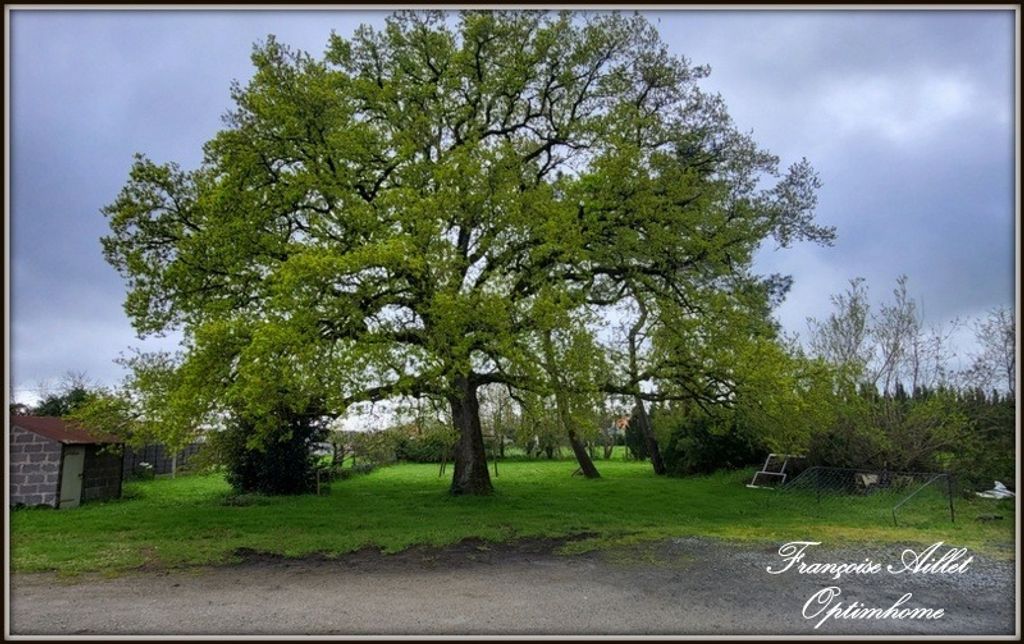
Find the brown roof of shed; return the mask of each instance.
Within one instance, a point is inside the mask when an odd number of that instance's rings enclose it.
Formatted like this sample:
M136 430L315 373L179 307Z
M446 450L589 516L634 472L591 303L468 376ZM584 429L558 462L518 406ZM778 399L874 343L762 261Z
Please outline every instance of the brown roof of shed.
M46 416L11 416L10 424L64 444L100 444L123 443L123 439L104 433L86 430L73 422L58 417Z

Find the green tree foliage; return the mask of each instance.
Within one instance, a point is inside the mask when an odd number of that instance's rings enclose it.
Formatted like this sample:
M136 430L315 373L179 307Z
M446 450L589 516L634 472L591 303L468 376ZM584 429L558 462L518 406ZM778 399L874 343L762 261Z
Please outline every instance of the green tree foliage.
M255 428L244 419L233 420L222 430L208 435L209 448L218 454L217 460L225 465L227 481L237 493L255 493L277 495L312 493L316 488L316 463L312 447L326 439L327 430L314 419L282 410L276 420L277 433L257 445L251 444Z
M843 370L832 367L819 360L804 356L796 346L779 342L761 341L748 346L738 363L741 373L730 408L737 428L754 442L765 445L773 452L800 454L805 452L812 436L833 423L837 412L855 391L853 382Z
M544 456L550 460L559 456L561 448L567 441L565 430L551 400L530 392L526 392L518 396L520 412L515 432L515 444L531 457Z
M63 417L68 416L85 405L95 397L96 393L83 387L75 387L67 391L48 395L31 410L33 415Z
M956 324L925 331L918 303L909 296L906 276L900 277L889 301L881 303L874 314L868 302L866 285L862 279L853 280L845 293L831 298L835 309L824 321L810 320L810 350L833 371L836 392L806 444L811 462L822 465L889 470L952 471L969 490L990 486L993 480L1013 480L1015 418L1012 414L1015 352L1015 325L1012 313L997 308L973 325L981 349L966 371L958 374L947 365L952 354L947 341ZM1007 396L1003 400L997 390L986 395L980 387L999 388Z
M180 397L204 414L228 413L255 420L250 430L264 442L277 432L275 410L284 405L293 414L343 414L356 402L425 395L445 402L458 435L452 493L486 494L492 489L485 461L477 390L495 382L526 392L542 392L551 385L538 350L544 334L572 332L567 322L589 312L598 318L636 297L648 301L653 325L668 329L684 318L735 340L751 335L743 312L758 318L785 280L752 274L752 253L769 237L784 246L796 240L829 241L833 232L812 222L817 179L806 161L780 172L778 160L735 129L720 99L697 86L709 71L669 54L655 28L640 16L474 10L450 17L438 12L402 12L390 17L381 31L362 26L351 39L333 35L321 60L268 38L251 55L256 72L247 84L234 86L226 128L205 145L203 165L192 171L138 157L121 194L105 210L111 229L103 241L106 257L128 281L127 311L140 334L182 328L186 346ZM686 359L650 362L641 373L603 384L606 393L638 394L643 382L676 381L677 395L721 397L720 364Z
M45 416L66 417L86 405L100 393L101 389L89 381L84 372L67 371L62 377L55 391L50 392L43 396L42 400L33 407L18 410L32 415ZM11 409L12 414L15 409Z
M437 422L423 422L397 426L388 431L394 431L398 436L395 442L395 456L397 460L411 462L439 462L450 459L451 452L457 440L457 436L451 426Z
M734 414L720 412L713 415L698 410L690 414L662 414L655 416L660 431L669 435L664 452L667 474L678 476L710 473L720 469L734 469L749 466L763 461L767 447L756 436L742 429L738 424L739 418Z
M956 475L961 490L970 491L990 489L995 480L1013 486L1016 473L1016 440L1018 429L1014 396L1000 396L994 393L987 396L977 390L961 393L961 411L967 417L969 424L964 436L959 442L947 451L949 457L945 466Z
M794 344L768 338L761 338L732 348L737 354L730 360L732 385L725 403L713 406L702 403L700 398L656 408L651 415L655 432L665 451L664 456L667 472L677 475L709 472L721 468L745 466L764 458L767 452L805 454L826 428L836 426L839 412L856 390L849 375L817 359L807 358Z
M598 433L599 414L603 397L602 392L603 378L607 371L602 354L591 336L584 329L578 328L566 335L560 343L552 331L543 331L541 339L541 350L546 380L559 422L563 429L579 465L581 473L588 478L600 478L599 473L586 448L585 442L596 437Z
M179 451L200 438L205 430L219 427L222 423L212 424L213 417L207 412L215 408L209 392L199 388L193 391L191 380L199 363L190 363L187 368L182 368L180 356L165 352L137 353L120 358L119 362L129 373L117 389L99 389L89 401L70 414L85 426L119 436L129 443L137 446L152 443L162 443L171 451Z

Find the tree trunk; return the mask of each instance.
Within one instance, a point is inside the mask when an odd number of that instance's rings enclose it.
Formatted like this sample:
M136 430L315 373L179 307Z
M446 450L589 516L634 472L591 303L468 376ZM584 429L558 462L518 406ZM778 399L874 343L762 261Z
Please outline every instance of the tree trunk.
M645 441L655 474L662 475L666 473L666 469L647 413L642 399L636 398L636 408L634 414L638 418L639 429Z
M628 332L627 338L628 348L628 369L631 381L635 386L639 387L639 352L642 339L642 332L648 316L648 309L642 297L637 297L636 302L640 311L640 315ZM636 394L634 415L638 420L640 432L644 439L656 475L665 475L666 469L653 430L642 399Z
M493 489L487 467L484 443L479 414L479 403L476 392L476 388L467 377L459 376L455 382L455 388L460 395L454 395L449 397L453 423L459 434L454 456L454 473L450 491L454 495L487 495L492 493Z
M556 407L563 426L567 433L571 447L583 473L588 478L601 478L585 446L579 438L575 428L575 423L571 416L565 396L563 391L559 387L555 393Z
M571 446L584 476L588 478L600 478L600 475L588 453L585 445L579 439L574 430L570 429L568 435Z
M560 422L567 433L573 451L582 472L588 478L600 478L600 475L588 453L586 447L579 439L569 407L569 402L560 380L555 362L554 348L551 338L551 332L547 331L543 337L543 345L546 368L554 385L555 403Z

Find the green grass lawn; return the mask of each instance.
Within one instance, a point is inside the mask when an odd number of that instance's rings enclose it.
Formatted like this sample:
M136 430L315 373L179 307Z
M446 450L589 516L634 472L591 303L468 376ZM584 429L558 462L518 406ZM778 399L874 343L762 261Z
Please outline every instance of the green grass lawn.
M807 508L769 499L776 492L745 488L751 472L735 472L683 479L655 477L647 463L599 460L600 481L570 476L576 465L570 461L501 462L492 497L451 497L447 494L450 472L439 479L437 465L405 464L379 469L367 475L333 483L330 495L262 498L242 506L225 503L231 492L220 476L193 476L126 484L126 499L90 504L72 510L22 509L11 511L11 556L14 571L115 572L137 567L160 567L231 562L238 547L298 557L309 553L340 554L370 545L391 553L416 544L445 545L471 536L496 541L527 537L559 537L588 532L588 538L566 545L569 552L668 537L694 535L771 542L804 538L840 546L851 541L931 543L940 540L998 556L1012 556L1014 516L1012 501L958 500L956 524L940 511L926 513L913 525L892 528L889 509L867 499L852 498L837 512L807 512ZM975 517L995 512L1004 519L981 524Z

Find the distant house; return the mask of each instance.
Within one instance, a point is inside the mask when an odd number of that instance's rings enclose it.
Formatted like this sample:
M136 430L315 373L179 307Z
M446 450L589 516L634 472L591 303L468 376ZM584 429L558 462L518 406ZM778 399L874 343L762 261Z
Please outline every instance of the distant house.
M82 502L120 497L121 492L123 443L119 438L85 430L74 424L58 417L28 416L11 416L10 421L10 505L47 505L62 508L76 507Z

